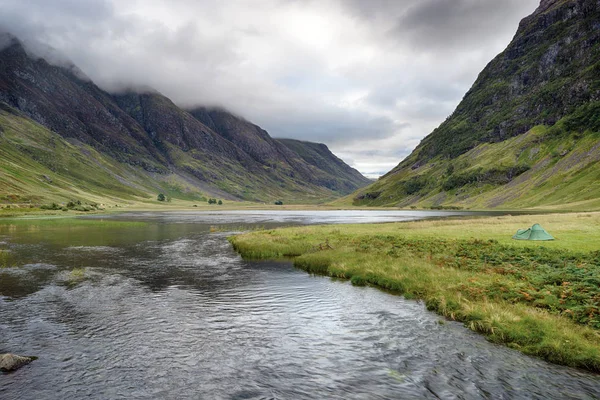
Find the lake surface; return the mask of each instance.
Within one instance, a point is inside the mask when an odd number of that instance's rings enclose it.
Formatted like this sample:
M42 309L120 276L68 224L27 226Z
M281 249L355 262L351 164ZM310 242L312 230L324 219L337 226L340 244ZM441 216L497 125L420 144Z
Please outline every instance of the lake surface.
M226 239L230 232L209 232L212 225L228 230L320 223L379 222L461 214L440 212L302 211L247 211L211 213L133 213L101 218L106 222L95 224L52 224L33 220L27 223L0 224L0 249L5 250L0 262L13 267L0 269L0 351L39 356L38 360L14 373L0 376L0 399L315 399L319 398L342 399L595 399L600 398L600 376L550 364L491 343L457 323L444 321L417 303L367 287L353 287L347 282L312 276L293 268L290 262L244 262L232 249ZM117 221L142 221L146 224L125 224Z

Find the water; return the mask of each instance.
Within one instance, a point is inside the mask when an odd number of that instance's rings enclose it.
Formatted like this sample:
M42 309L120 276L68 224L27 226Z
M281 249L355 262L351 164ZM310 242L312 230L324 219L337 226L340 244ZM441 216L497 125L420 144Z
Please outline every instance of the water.
M50 225L41 223L0 225L0 249L9 250L10 262L21 267L0 269L0 351L40 356L35 362L12 374L0 375L0 399L280 399L427 399L600 398L600 376L547 363L491 343L454 322L439 323L440 317L425 310L422 304L370 288L354 287L346 282L311 276L284 262L245 262L229 247L225 232L210 233L210 225L233 229L325 222L362 222L423 217L421 213L354 212L255 212L128 214L113 219L148 221L148 225Z

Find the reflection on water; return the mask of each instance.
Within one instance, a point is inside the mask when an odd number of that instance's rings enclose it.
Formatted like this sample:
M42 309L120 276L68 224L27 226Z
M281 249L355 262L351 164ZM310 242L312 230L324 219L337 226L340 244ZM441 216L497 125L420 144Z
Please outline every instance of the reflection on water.
M36 355L41 358L14 374L0 375L0 399L206 398L210 399L315 398L351 399L494 398L600 398L600 376L542 362L490 343L454 322L439 323L439 316L426 311L422 304L368 288L353 287L348 283L308 275L283 262L245 262L229 247L225 233L209 233L209 225L260 225L271 226L321 222L356 222L367 218L359 214L342 221L339 214L291 214L200 213L130 214L119 218L150 221L146 226L70 226L0 225L0 249L9 250L11 262L18 267L0 269L0 351ZM389 220L391 216L373 215L369 217Z

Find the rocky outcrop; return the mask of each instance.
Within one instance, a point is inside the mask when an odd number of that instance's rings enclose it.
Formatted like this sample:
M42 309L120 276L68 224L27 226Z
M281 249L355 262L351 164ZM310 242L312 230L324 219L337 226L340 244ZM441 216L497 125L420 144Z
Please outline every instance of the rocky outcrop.
M464 153L481 143L502 141L524 133L536 125L552 125L562 118L573 113L580 107L591 102L600 101L599 73L600 69L600 2L593 0L543 0L535 12L521 21L517 32L508 47L486 66L451 116L420 143L416 150L398 167L406 167L418 161L427 161L437 156L454 157Z
M14 371L30 363L36 359L35 357L25 357L7 353L8 354L0 354L0 371L5 372L9 372Z

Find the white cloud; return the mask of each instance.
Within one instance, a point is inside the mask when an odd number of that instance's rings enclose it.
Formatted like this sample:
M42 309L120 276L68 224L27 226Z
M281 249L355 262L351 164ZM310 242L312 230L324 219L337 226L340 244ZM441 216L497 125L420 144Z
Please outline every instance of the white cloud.
M109 90L135 85L154 87L181 105L207 104L223 106L260 125L276 137L287 137L324 142L363 173L376 175L391 169L426 135L450 114L486 63L508 44L520 19L533 11L538 0L411 0L401 1L379 0L255 0L204 1L186 0L4 0L0 26L22 38L36 40L54 47L66 55L99 85Z

